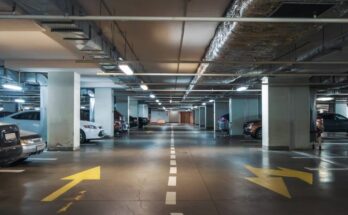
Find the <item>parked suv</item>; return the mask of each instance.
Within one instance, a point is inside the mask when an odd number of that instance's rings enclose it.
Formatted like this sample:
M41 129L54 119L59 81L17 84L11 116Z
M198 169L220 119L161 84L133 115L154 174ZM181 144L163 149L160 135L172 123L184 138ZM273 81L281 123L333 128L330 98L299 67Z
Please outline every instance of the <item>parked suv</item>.
M22 152L22 147L20 141L20 133L19 129L16 125L10 124L0 123L0 165L5 165L9 164L18 160Z
M320 120L322 120L324 125L324 131L327 132L348 132L348 118L345 117L339 114L333 113L322 113L317 115L317 121Z

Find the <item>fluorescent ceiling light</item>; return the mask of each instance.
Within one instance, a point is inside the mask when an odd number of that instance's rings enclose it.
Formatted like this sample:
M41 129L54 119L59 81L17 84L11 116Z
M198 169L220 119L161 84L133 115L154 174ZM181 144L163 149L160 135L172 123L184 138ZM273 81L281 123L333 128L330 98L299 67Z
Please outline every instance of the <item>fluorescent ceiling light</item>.
M23 99L15 99L14 101L17 103L25 103L25 100Z
M247 86L243 86L238 88L237 89L238 92L243 91L245 91L249 88Z
M207 103L202 103L203 106L207 105L205 104Z
M210 103L212 103L216 100L211 100L213 99L209 100Z
M162 105L162 103L157 103L160 105Z
M155 98L156 96L154 94L150 94L150 98Z
M132 69L127 65L125 64L121 64L123 65L119 65L120 70L126 74L127 75L133 75L134 73Z
M320 101L331 101L335 99L332 97L320 97L315 100Z
M158 102L156 103L159 103L159 100L158 99L154 101Z
M172 103L172 100L168 101L171 103Z
M140 87L145 91L149 90L148 89L148 86L144 84L141 84Z
M30 110L31 108L29 107L25 107L22 109L26 110Z
M37 111L40 111L40 107L35 107L36 112Z
M0 107L0 111L3 111L5 109L2 107Z
M22 87L16 84L7 83L2 85L3 88L17 91L21 91L24 89Z

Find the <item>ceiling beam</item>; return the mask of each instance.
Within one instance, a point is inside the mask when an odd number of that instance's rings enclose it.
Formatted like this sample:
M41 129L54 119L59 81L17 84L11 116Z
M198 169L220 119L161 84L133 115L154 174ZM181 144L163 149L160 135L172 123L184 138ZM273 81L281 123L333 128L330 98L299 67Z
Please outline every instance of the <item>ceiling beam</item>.
M134 73L133 77L134 76L166 76L177 77L175 76L184 77L200 76L219 77L301 77L322 76L329 76L327 77L336 76L341 76L345 77L348 76L348 73L331 73L333 74L325 73L286 73L264 74L255 74L249 73L245 74L227 73L211 73L207 74L207 73L202 74L194 73ZM98 76L129 76L124 73L97 73Z
M0 19L7 20L33 20L48 21L52 20L73 21L118 21L145 22L230 22L253 23L300 23L323 24L348 24L348 18L286 18L264 17L179 17L157 16L79 16L57 15L0 15Z

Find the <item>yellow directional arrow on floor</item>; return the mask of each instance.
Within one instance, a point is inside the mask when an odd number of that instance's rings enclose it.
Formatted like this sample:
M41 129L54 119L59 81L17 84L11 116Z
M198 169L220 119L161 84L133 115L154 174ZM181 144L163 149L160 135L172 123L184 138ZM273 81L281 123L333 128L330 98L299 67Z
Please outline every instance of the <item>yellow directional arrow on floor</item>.
M274 169L262 168L256 168L249 165L247 165L244 167L257 176L258 177L248 177L244 178L252 182L270 190L288 198L292 198L283 179L283 177L287 177L296 178L305 182L309 184L313 184L313 177L311 173L304 172L285 168Z
M85 180L100 180L100 166L94 168L92 168L78 173L61 179L62 180L71 180L71 182L70 182L54 192L43 199L40 201L48 202L53 201L75 186L81 182Z

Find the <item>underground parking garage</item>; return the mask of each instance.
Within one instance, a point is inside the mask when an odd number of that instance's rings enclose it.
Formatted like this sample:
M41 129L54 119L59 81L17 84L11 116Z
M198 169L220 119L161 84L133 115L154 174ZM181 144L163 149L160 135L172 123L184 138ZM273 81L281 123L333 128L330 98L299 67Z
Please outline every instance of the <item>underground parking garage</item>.
M340 0L285 1L243 0L147 0L92 1L72 0L0 0L0 200L0 214L121 214L218 215L241 214L346 214L348 186L345 182L348 175L348 72L347 50L348 2Z

